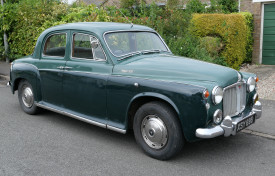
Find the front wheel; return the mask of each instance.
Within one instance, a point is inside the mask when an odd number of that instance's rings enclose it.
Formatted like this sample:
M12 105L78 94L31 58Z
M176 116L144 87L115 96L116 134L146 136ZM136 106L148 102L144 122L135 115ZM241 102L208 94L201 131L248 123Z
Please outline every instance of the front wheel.
M181 127L179 120L173 110L168 106L164 103L160 102L151 102L145 104L139 108L135 115L134 120L134 133L136 141L141 147L145 153L154 158L162 160L166 160L172 157L176 154L182 149L184 142Z
M31 85L28 81L24 80L21 80L18 87L18 97L20 105L23 111L29 114L36 114L38 110L38 107L35 105L34 100L34 95L33 90Z

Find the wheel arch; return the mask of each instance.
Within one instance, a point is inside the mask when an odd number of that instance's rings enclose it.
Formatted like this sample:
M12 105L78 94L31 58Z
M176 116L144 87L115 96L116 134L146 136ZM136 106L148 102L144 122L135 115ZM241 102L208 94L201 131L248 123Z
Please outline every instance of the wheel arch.
M25 63L16 63L15 65L14 63L13 69L11 73L12 90L13 94L18 89L20 81L25 80L29 82L32 86L33 90L35 94L35 100L40 100L41 98L41 92L40 79L40 75L38 70L37 67L31 64Z
M127 115L128 125L128 129L132 129L134 116L140 106L141 107L143 104L154 101L159 101L164 103L168 105L174 112L178 117L179 118L180 113L178 108L172 100L168 97L164 95L158 93L150 92L144 92L146 93L141 93L137 95L132 98L128 107L126 117ZM180 118L179 121L180 123Z

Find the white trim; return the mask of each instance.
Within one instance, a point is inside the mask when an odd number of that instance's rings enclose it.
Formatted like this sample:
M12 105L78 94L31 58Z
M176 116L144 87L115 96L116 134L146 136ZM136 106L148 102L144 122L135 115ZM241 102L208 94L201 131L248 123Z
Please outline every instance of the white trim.
M274 0L253 0L253 3L258 2L275 2Z
M264 5L266 4L262 3L261 10L261 24L260 39L260 44L259 59L259 63L262 64L262 55L263 41L263 33L264 19Z

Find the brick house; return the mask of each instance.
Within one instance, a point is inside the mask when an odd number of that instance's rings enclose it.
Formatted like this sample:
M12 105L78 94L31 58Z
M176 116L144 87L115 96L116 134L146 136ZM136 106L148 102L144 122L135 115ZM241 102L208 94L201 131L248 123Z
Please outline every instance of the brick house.
M257 63L271 65L275 65L275 0L235 0L239 2L239 11L245 12L246 11L251 12L254 16L254 32L253 36L254 40L253 51L252 62ZM105 5L111 5L115 4L119 6L120 0L81 0L87 3L93 3L99 5L102 3ZM168 0L145 0L147 4L154 1L158 3L166 3ZM201 0L201 1L210 5L210 0ZM186 0L179 0L182 2L186 2Z
M254 40L253 53L253 57L252 59L253 63L258 63L270 65L275 65L275 0L241 0L240 5L240 11L247 11L251 12L254 16Z

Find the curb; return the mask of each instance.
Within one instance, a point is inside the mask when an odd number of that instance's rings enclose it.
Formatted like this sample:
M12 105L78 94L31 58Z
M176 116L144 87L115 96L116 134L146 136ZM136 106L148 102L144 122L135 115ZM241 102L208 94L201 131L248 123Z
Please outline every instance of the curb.
M9 81L10 79L10 77L5 75L1 75L0 73L0 80L4 80Z
M275 140L275 136L272 135L259 132L246 129L242 130L243 133L254 135L262 137L273 140Z

